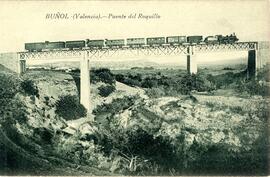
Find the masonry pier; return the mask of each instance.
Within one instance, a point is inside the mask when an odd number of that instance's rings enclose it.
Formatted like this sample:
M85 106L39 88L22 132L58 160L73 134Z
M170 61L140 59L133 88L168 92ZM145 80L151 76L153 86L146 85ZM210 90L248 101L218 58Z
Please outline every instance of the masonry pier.
M18 73L21 74L25 73L26 71L26 60L25 59L21 59L20 56L20 54L17 54L18 68Z
M197 63L196 54L193 46L189 46L187 49L187 69L188 73L193 74L197 74Z
M85 50L82 58L80 62L80 102L87 110L89 114L90 108L90 74L89 59L87 57L87 53Z
M248 58L247 73L247 78L252 78L256 76L256 70L257 70L259 65L257 61L257 50L249 50L248 53Z

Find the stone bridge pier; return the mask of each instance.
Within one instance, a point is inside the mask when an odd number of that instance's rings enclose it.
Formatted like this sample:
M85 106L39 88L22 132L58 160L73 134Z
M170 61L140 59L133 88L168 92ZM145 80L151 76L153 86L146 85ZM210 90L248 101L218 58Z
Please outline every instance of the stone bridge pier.
M87 56L87 52L85 50L82 59L80 61L80 103L86 108L89 113L91 108L90 101L90 69L89 64L90 64L89 60Z
M256 69L257 70L259 65L258 65L257 61L258 63L257 59L258 61L257 54L257 50L249 50L248 53L248 57L247 72L247 78L250 78L255 77L256 73Z
M187 49L187 70L189 74L197 74L197 59L195 51L195 47L193 46L189 46Z
M262 42L258 42L256 47L253 49L248 51L248 55L247 72L247 78L252 78L256 77L258 71L264 67L269 61L270 57L270 52L269 47L270 45L269 41L260 41Z
M20 56L20 54L17 54L18 66L18 73L21 74L25 73L26 71L26 60L25 59L21 59Z

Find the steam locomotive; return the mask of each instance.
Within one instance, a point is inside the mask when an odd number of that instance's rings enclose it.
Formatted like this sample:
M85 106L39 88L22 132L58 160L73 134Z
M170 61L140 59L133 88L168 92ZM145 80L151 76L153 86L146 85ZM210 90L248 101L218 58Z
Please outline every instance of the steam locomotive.
M175 36L161 37L139 38L115 39L108 39L92 40L88 39L84 40L68 41L48 42L50 41L31 43L25 43L25 50L32 52L36 51L36 52L52 50L73 50L85 48L120 48L125 46L128 47L139 47L147 45L150 46L173 45L178 45L201 44L230 44L235 43L239 40L235 34L235 33L228 35L224 36L222 35L208 36L203 39L203 36Z

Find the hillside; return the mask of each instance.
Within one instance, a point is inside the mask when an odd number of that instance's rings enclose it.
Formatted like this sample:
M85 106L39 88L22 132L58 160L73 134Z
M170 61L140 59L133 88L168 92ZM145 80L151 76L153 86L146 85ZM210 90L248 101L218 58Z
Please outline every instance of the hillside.
M1 92L1 116L0 125L1 129L0 134L1 138L0 139L1 153L0 160L1 163L0 170L1 175L88 175L106 175L111 174L96 167L84 165L75 164L71 161L63 156L58 155L56 147L57 143L57 137L65 136L65 133L61 130L68 126L65 120L55 114L55 103L59 96L65 94L78 95L75 83L69 83L72 81L72 77L64 74L46 73L39 72L29 73L20 78L18 78L16 74L11 77L12 73L7 69L1 70L0 77L2 85L0 90ZM38 91L37 95L30 95L23 90L18 84L24 80L29 80L29 79L33 80L37 87ZM3 92L3 88L8 91Z
M20 78L4 68L0 71L1 87L0 91L1 95L0 145L1 149L0 162L0 175L30 175L132 175L146 175L221 174L230 174L234 175L257 174L263 175L267 173L268 117L269 98L257 95L246 96L233 93L228 95L222 94L222 90L210 93L196 92L185 94L169 90L171 95L158 94L154 96L152 91L159 88L145 88L137 86L130 86L115 80L113 75L106 69L94 71L91 75L91 101L92 113L87 115L75 114L70 119L59 113L58 101L69 95L73 98L79 98L78 75L52 71L29 71ZM68 107L65 111L71 113L77 110L73 107ZM101 95L102 89L106 95Z

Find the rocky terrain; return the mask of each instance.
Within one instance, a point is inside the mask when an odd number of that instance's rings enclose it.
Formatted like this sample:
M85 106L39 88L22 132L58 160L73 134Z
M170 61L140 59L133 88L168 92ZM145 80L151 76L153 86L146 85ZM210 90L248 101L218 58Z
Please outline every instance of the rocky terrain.
M30 71L21 77L2 67L0 74L6 86L1 85L1 91L8 89L15 91L11 95L1 98L0 144L1 151L0 160L0 175L7 175L17 174L24 175L32 174L37 175L115 175L119 174L132 175L155 175L164 174L168 175L197 174L267 174L268 131L268 118L269 98L260 96L243 97L235 95L226 96L213 93L209 94L194 93L190 95L164 96L157 98L150 98L142 88L128 86L119 82L114 82L115 90L108 97L102 97L99 93L99 87L109 84L102 82L92 83L91 96L92 114L71 120L67 120L56 113L56 103L62 95L74 95L79 98L78 84L72 75L65 73L42 71ZM30 94L22 90L18 84L26 80L32 80L37 90L37 94ZM133 131L143 133L137 138L133 133ZM147 141L158 143L154 147ZM144 153L135 147L145 148ZM159 147L168 147L169 152ZM149 137L146 142L142 137ZM129 139L133 134L135 139Z

